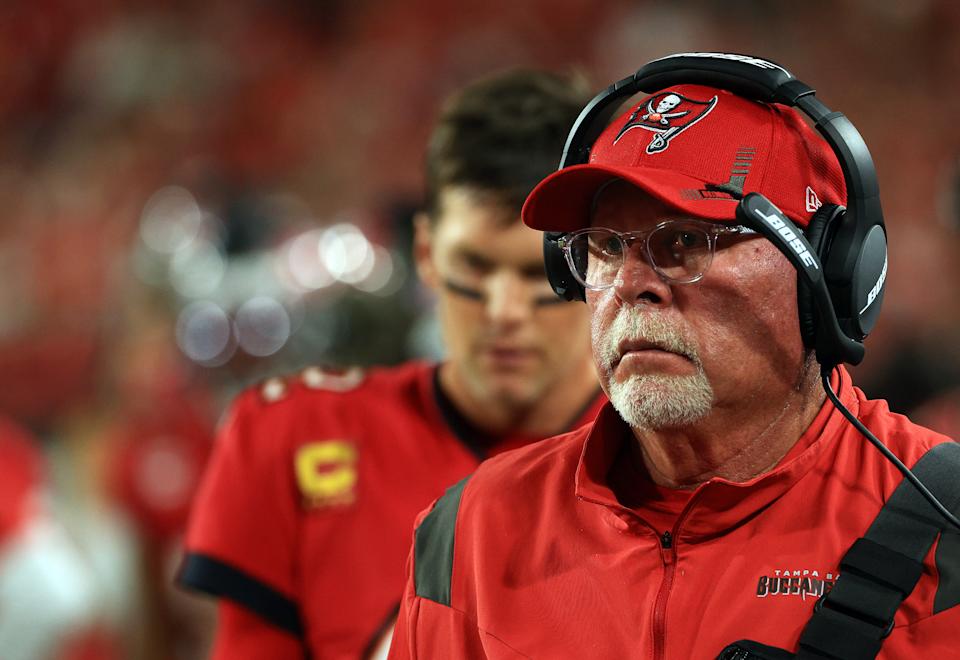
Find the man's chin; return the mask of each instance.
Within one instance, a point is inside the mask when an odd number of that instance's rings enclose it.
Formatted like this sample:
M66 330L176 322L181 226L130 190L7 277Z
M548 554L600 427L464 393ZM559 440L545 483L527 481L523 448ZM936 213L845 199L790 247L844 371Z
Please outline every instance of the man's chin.
M511 373L486 373L481 377L478 388L483 394L482 398L492 403L512 408L527 407L536 401L542 390L530 376Z
M636 428L656 429L683 426L694 422L709 414L713 400L713 390L704 375L680 376L656 375L633 376L622 382L611 380L608 387L608 395L615 408L629 425Z
M615 389L619 388L633 392L666 395L683 389L691 381L695 379L695 375L683 375L659 373L630 373L615 371L610 379L610 386Z

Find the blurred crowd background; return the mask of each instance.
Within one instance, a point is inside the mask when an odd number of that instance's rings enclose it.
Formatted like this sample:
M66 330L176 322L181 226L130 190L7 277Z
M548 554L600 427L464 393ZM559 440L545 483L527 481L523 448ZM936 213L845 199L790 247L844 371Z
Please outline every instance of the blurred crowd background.
M855 377L866 392L942 431L960 435L960 4L950 0L751 0L652 2L633 0L271 0L2 0L0 12L0 418L0 658L169 660L202 658L212 619L211 608L169 587L188 505L222 407L239 389L269 375L313 364L363 365L442 355L427 293L417 284L410 261L411 216L420 202L423 146L443 97L479 75L517 66L583 71L598 90L658 56L676 51L721 50L761 55L782 63L858 126L877 163L890 243L890 266L883 314ZM26 519L44 521L30 544L17 531ZM42 599L44 618L29 614L31 599Z

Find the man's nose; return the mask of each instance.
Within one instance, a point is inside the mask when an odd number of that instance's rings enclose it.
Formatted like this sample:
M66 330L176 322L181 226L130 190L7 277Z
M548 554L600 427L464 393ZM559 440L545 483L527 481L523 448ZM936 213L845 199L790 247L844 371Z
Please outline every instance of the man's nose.
M487 292L486 309L488 318L495 323L507 325L524 321L532 315L533 298L529 287L522 277L510 272L499 272L491 274L487 283Z
M641 245L635 244L625 251L624 262L616 275L613 287L616 295L624 303L666 306L672 303L673 293L671 285L663 280L653 267Z

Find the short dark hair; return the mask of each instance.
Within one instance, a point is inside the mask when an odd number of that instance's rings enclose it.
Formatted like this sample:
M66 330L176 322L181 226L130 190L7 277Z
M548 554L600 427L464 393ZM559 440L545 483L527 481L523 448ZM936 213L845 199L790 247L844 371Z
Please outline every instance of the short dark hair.
M564 75L550 72L517 69L479 79L448 99L444 105L427 146L425 211L434 219L440 211L438 207L441 191L450 186L465 186L519 212L526 197L537 183L557 168L568 132L591 96L585 77L574 73Z

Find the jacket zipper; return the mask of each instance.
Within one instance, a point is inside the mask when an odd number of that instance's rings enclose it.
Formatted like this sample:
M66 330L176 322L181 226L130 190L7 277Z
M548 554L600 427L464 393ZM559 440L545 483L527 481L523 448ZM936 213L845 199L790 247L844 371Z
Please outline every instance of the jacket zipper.
M667 599L671 590L676 568L676 550L674 546L673 537L670 531L665 531L660 537L661 555L664 566L664 573L655 603L653 622L654 651L653 656L654 660L663 660L665 643L665 619Z

